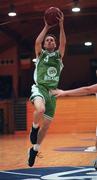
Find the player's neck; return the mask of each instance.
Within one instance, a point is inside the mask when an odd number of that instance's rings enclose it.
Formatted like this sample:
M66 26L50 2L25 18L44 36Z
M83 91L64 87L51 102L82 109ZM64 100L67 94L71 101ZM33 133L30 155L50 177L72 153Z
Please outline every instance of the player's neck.
M51 53L55 51L55 49L45 49L50 53Z

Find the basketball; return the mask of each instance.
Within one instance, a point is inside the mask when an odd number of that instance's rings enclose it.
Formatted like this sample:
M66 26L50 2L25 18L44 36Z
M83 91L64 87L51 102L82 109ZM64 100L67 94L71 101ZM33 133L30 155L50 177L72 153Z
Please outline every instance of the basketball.
M61 10L59 8L55 7L51 7L49 8L48 8L45 12L44 16L46 21L48 25L52 26L53 25L57 25L59 21L57 18L59 15L60 14L61 16Z

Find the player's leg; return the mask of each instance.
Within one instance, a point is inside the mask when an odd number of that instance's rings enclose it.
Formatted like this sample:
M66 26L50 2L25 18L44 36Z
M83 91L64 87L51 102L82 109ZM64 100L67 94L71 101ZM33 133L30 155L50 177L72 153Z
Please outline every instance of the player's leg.
M34 148L33 146L34 150L39 151L40 146L46 135L51 123L54 116L56 104L56 100L54 96L49 96L51 95L47 94L48 98L46 99L45 97L46 100L45 109L43 122L38 132L37 137L37 142L34 146Z
M35 110L33 114L33 121L31 130L30 135L30 140L32 144L35 144L37 140L37 135L39 128L39 121L44 113L45 109L45 103L44 98L40 91L38 86L34 85L33 85L31 89L31 93L30 100L33 104L34 102Z
M56 104L56 98L53 96L49 94L48 93L46 97L48 97L44 99L46 99L45 108L44 117L42 125L40 129L39 130L37 138L37 144L40 145L45 137L45 135L46 135L51 123L54 116Z
M33 166L33 165L35 161L35 159L39 150L40 146L46 135L52 121L51 121L54 115L55 111L56 101L54 96L52 97L47 94L48 98L44 98L46 99L45 110L46 108L44 115L43 123L41 127L38 132L37 137L37 143L35 144L34 145L30 150L29 155L29 166ZM38 114L40 113L40 109L37 110L39 110ZM41 107L42 109L42 106Z
M30 140L32 144L36 144L37 140L37 136L39 129L39 120L42 118L45 111L45 106L44 101L41 97L37 96L39 97L35 98L34 102L35 110L33 114L33 122L30 134Z
M38 135L40 130L39 125L39 121L42 116L43 116L45 109L45 105L44 100L40 97L38 97L34 99L35 110L33 118L33 122L32 129L30 135L30 139L33 145L34 143L34 145L31 149L30 147L29 153L28 164L30 167L33 166L34 162L38 152L40 146L41 145L37 143L37 142L39 135Z
M30 149L29 154L28 164L31 168L33 166L37 155L39 151L40 146L45 137L47 133L47 129L48 130L51 123L52 122L47 119L46 118L43 122L43 123L41 127L38 132L37 137L37 143L33 145L34 146Z
M40 145L44 139L46 135L52 121L48 119L44 118L42 125L39 130L37 138L37 142L36 146L38 143L39 147Z

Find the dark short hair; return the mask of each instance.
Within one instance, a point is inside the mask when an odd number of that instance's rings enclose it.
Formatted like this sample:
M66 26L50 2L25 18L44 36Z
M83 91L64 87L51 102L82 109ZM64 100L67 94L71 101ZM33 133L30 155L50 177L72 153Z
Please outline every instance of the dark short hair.
M53 37L57 45L57 40L55 36L52 34L47 34L44 39L45 42L45 39L49 36Z

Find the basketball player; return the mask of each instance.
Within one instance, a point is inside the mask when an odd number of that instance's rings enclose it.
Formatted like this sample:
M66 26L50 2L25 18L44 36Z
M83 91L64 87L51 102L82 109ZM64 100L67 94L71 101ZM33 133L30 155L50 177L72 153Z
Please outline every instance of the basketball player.
M60 32L59 39L59 47L56 51L56 39L53 35L47 34L48 30L52 27L48 25L45 20L45 25L43 29L37 38L35 44L35 50L37 62L36 63L36 67L34 75L35 84L32 86L30 100L34 103L35 109L33 116L33 122L30 134L30 140L33 145L30 149L29 152L28 164L30 167L33 166L41 144L43 140L52 121L54 115L56 103L56 98L50 93L50 89L56 89L59 81L59 77L63 66L62 63L62 59L64 55L65 50L66 38L64 30L64 24L63 26L64 17L62 12L61 15L58 16ZM39 121L41 118L43 119L42 124L40 128ZM42 42L44 47L42 48Z
M63 90L59 89L53 90L50 92L57 97L62 96L80 96L87 95L96 94L97 92L97 84L95 84L93 85L84 87L78 88L71 90ZM97 171L97 158L94 163L94 167Z

